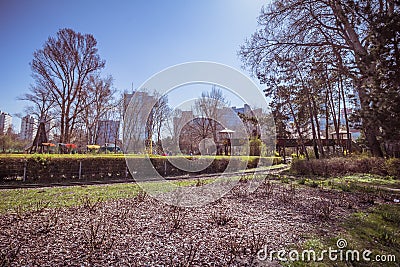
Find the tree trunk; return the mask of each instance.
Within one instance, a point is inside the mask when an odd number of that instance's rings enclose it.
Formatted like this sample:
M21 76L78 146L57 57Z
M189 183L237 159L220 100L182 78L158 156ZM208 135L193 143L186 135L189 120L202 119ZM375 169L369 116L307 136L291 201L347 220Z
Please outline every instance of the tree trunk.
M363 117L362 115L363 123L363 130L369 147L373 156L380 157L384 157L383 152L380 146L380 144L377 138L376 133L378 130L376 124L369 117L364 115ZM358 87L358 92L360 99L361 110L365 110L366 109L366 105L368 105L368 102L366 101L367 97L364 91Z
M355 30L349 22L341 5L341 2L336 0L332 2L331 7L334 14L342 25L342 31L346 42L352 49L354 51L356 63L361 74L359 78L359 85L357 89L360 100L361 110L366 110L369 104L368 97L363 86L368 87L369 73L374 73L375 69L374 64L368 62L367 57L368 53L361 43L360 39ZM370 149L373 156L382 157L384 156L376 135L378 131L376 124L367 116L364 113L362 117L363 121L363 129Z
M339 76L340 82L340 90L342 95L344 114L345 122L346 126L347 138L347 149L350 154L352 152L351 145L352 140L351 139L349 123L348 118L347 111L346 100L344 91L343 80L341 75Z
M313 105L313 109L314 117L316 125L317 133L317 142L318 148L322 156L324 157L325 155L323 147L321 143L321 136L320 131L321 131L319 122L318 119L318 115L317 117L318 112L317 111L317 107L315 99L311 94L311 100Z
M314 122L313 109L310 94L308 89L303 83L303 88L305 91L307 95L307 99L309 110L309 114L312 131L313 145L314 152L316 159L319 159L319 153L318 149L316 132Z
M327 148L328 154L330 150L330 146L328 145L329 135L329 105L328 100L329 102L329 97L328 90L326 90L325 99L325 137L327 144Z
M288 102L292 117L293 117L295 126L298 133L300 139L301 145L304 151L305 151L306 159L309 160L309 156L306 148L304 144L304 139L303 137L299 126L295 115L294 112L292 104L289 102Z
M61 112L60 125L60 134L59 141L60 143L64 143L65 136L64 138L65 132L65 115L64 117L65 111L65 105L64 102L61 108Z

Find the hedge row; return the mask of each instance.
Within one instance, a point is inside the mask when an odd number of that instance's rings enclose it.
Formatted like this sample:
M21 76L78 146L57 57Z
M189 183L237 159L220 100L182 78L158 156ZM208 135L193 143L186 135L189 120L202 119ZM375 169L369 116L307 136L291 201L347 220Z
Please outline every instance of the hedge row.
M387 175L393 176L400 179L400 159L395 158L386 160L382 158L350 158L346 158L314 159L308 161L304 160L296 160L292 162L291 171L296 174L303 175L331 176L337 176L358 173L365 173L382 175L386 176Z
M260 160L259 158L252 158L247 162L243 158L237 157L227 158L227 157L213 159L210 165L210 159L201 159L193 157L174 157L172 163L168 158L164 157L150 158L151 163L145 157L136 157L128 158L128 166L125 157L99 157L77 158L43 157L38 156L29 158L7 157L0 158L0 181L6 182L11 181L22 180L25 176L25 181L37 183L95 180L122 179L133 179L132 175L139 178L153 178L157 176L156 170L162 176L173 176L191 174L218 173L225 172L229 163L229 170L246 169L257 167ZM261 158L262 163L270 164L272 160L274 165L280 163L280 158ZM195 169L199 171L186 171Z

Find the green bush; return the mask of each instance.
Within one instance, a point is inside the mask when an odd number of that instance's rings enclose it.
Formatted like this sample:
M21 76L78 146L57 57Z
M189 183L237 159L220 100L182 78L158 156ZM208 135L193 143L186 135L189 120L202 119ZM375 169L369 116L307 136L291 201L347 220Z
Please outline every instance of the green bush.
M400 159L398 158L392 158L386 161L386 167L385 165L388 174L397 178L398 179L400 179Z
M259 139L252 139L249 144L250 146L250 156L260 156L261 154L262 141Z

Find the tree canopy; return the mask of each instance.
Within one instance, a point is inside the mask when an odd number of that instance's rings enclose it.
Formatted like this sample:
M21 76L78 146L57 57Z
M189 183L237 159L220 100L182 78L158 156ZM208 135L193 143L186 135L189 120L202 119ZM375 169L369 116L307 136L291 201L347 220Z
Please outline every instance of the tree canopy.
M310 117L323 114L334 118L333 110L340 111L336 105L342 101L343 105L350 102L351 95L355 95L359 115L368 146L374 155L383 157L382 144L387 140L399 138L400 124L396 118L400 116L399 55L399 32L400 26L399 1L389 0L368 0L364 1L354 0L290 0L288 1L274 1L262 9L259 19L260 27L241 48L239 53L245 66L262 82L267 84L267 92L269 96L281 99L270 87L271 81L283 73L293 70L293 64L285 64L281 61L295 61L300 67L297 76L284 82L280 79L272 84L284 86L287 93L294 89L293 85L307 90L309 96L320 96L323 100L319 106L317 99L308 99L299 103L299 107L306 106ZM297 79L301 69L302 79ZM301 96L301 92L291 97Z
M37 96L47 95L46 99L39 98L39 100L49 103L41 105L45 107L51 106L56 112L60 131L59 142L68 143L79 120L79 115L84 112L87 107L97 100L93 95L93 89L98 87L93 85L93 79L100 70L104 68L105 62L98 54L97 43L96 39L90 34L83 34L66 28L60 29L54 37L50 36L41 49L36 50L33 55L33 59L31 63L32 74L35 84L31 93L32 99L37 100ZM111 93L108 86L103 86L107 92Z

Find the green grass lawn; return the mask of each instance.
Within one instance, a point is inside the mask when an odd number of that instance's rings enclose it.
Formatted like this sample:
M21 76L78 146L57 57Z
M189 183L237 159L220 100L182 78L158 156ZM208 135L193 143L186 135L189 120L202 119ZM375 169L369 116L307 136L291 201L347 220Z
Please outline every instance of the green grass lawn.
M133 197L138 193L140 189L138 185L133 183L127 183L125 184L99 185L78 186L60 187L25 189L12 189L0 190L0 197L2 201L0 203L0 213L11 212L16 210L25 211L37 209L41 206L47 206L50 208L65 207L76 206L82 204L83 198L89 198L97 201L99 200L104 201L112 199L128 198Z
M317 236L309 236L305 242L300 246L293 249L299 250L314 249L317 254L330 247L336 249L336 243L339 238L345 238L349 246L345 249L362 251L366 249L373 251L370 257L374 260L375 255L395 256L396 262L367 262L363 261L355 262L333 261L325 260L321 262L298 261L282 263L286 266L397 266L400 261L400 206L391 200L391 204L374 203L369 209L357 211L345 218L340 225L340 236L331 237ZM302 186L309 187L317 187L332 190L351 192L357 194L366 194L378 195L384 192L392 194L400 199L400 180L390 176L383 176L367 174L355 174L341 177L328 178L316 177L309 178L305 177L289 177L290 182L296 182Z
M285 266L297 266L295 267L312 266L318 267L327 266L352 266L356 267L360 266L399 266L400 258L400 206L391 204L380 204L363 211L356 212L344 220L340 227L341 236L329 237L321 237L317 236L309 237L302 245L292 248L299 251L308 250L314 250L317 255L321 255L322 251L330 248L338 250L337 243L338 239L345 239L347 243L346 247L342 249L345 252L349 250L357 250L359 253L359 261L345 261L345 255L342 260L331 261L326 253L323 261L318 262L300 261L289 262L281 263ZM362 254L366 249L372 252L367 256L372 261L363 261ZM385 262L377 262L384 257Z
M142 189L137 183L120 183L119 184L97 185L78 186L58 187L37 188L19 189L8 189L0 190L0 197L2 201L0 203L0 213L30 211L40 209L44 207L53 208L77 206L82 205L86 200L95 201L106 201L115 199L134 198ZM153 192L165 192L177 187L194 186L199 182L197 180L189 179L187 180L180 180L165 182L149 182L141 183L141 186ZM202 179L202 184L213 183L216 179Z
M45 205L51 208L76 206L81 205L84 198L87 198L98 201L98 200L105 201L115 199L130 198L136 196L141 189L137 183L121 183L119 184L92 185L82 186L54 187L19 189L6 189L0 190L0 213L18 210L27 211L37 209L40 205ZM163 192L172 188L165 185L169 183L180 187L187 186L193 186L212 183L218 181L218 177L214 178L209 178L196 179L174 180L167 182L152 182L140 183L145 187L155 191ZM287 166L281 164L267 167L262 167L262 170L272 170ZM235 175L230 178L234 181L243 178L243 176ZM244 175L246 179L253 179L252 173ZM263 179L266 175L255 175L255 179Z
M313 187L323 187L333 189L338 189L344 191L356 191L361 188L368 189L375 189L379 188L388 190L393 189L395 190L400 189L400 179L396 179L391 176L383 176L371 174L356 174L340 177L327 178L319 177L309 177L311 178L304 177L296 178L292 178L292 181L296 181L297 183Z

